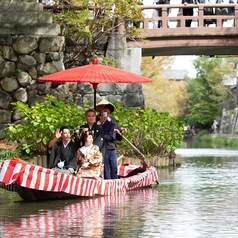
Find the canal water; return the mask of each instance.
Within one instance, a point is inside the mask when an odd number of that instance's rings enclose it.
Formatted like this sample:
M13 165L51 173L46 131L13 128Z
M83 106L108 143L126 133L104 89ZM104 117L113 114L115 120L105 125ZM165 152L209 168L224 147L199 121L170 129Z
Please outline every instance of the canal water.
M36 202L30 203L22 202L15 194L1 189L0 194L0 237L91 237L95 238L108 237L132 238L137 237L153 237L172 238L177 237L202 238L206 237L213 238L229 238L238 237L238 150L212 149L186 142L181 149L175 151L182 159L182 166L175 169L159 169L160 184L151 188L136 190L124 196L112 197L102 197L90 199Z

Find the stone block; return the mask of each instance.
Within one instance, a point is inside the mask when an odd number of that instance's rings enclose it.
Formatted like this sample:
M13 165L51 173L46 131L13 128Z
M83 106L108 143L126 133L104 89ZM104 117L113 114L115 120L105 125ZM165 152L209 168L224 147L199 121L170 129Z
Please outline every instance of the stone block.
M30 11L32 12L4 12L0 13L0 23L20 23L24 24L35 23L52 23L52 16L50 12L36 12Z
M30 2L23 1L21 0L15 0L10 2L9 4L10 0L7 1L1 1L1 5L0 10L2 12L14 12L16 14L18 12L33 12L31 11L39 12L43 12L43 5L41 4L37 4L36 1Z
M60 27L58 24L42 23L21 24L15 23L9 24L11 23L2 23L4 24L0 24L0 30L1 34L5 35L6 34L13 34L32 35L46 35L44 34L55 36L60 34Z
M1 32L0 39L0 44L5 45L11 45L12 43L12 36L9 34L5 35L0 31Z

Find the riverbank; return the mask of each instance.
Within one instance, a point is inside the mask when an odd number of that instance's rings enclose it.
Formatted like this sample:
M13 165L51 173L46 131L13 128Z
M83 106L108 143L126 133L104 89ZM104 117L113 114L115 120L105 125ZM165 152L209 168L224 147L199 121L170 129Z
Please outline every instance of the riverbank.
M159 168L174 167L181 166L181 158L180 156L175 154L176 153L172 153L168 156L163 157L155 156L148 158L146 158L146 162L150 165ZM0 142L0 153L2 152L2 156L0 155L0 161L5 159L8 158L14 157L18 157L17 154L16 149L17 151L18 144L9 142L1 141ZM37 155L28 160L30 161L29 162L43 167L47 167L47 156L45 155ZM126 157L122 155L118 157L118 163L119 165L123 163L141 164L141 160L138 158Z
M238 135L219 134L215 135L216 134L210 134L206 131L203 131L194 137L193 138L194 142L197 143L206 143L213 148L238 148Z

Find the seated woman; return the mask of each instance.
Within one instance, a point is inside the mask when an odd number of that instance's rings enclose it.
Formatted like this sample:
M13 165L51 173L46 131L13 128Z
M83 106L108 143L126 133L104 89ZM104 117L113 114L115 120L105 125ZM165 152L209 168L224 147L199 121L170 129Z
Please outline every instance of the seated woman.
M82 177L86 177L90 178L95 176L96 177L102 177L103 171L103 157L101 152L100 151L98 146L93 144L93 132L89 131L87 131L83 133L83 139L82 137L83 145L77 152L76 159L77 157L78 165L78 169L77 176Z

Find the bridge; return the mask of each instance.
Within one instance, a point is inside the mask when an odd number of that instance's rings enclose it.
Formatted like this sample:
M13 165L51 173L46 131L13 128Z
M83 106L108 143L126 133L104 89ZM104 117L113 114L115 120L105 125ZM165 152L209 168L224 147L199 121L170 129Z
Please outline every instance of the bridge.
M163 5L138 6L145 13L145 18L139 25L140 37L145 39L127 39L127 48L142 48L142 56L155 56L178 55L238 55L238 5L234 4L189 4L185 6L181 4L177 5ZM233 11L235 15L204 15L204 8L212 8L214 12L223 9L229 9ZM185 8L193 8L194 13L193 16L183 16L179 14L179 9L184 9ZM214 23L207 26L205 25L204 20L212 20ZM190 27L185 27L186 20L192 20L192 23ZM159 18L158 14L159 9L162 13ZM157 26L159 21L161 22L161 27ZM149 10L150 12L150 16L146 15ZM123 25L121 31L123 31Z

